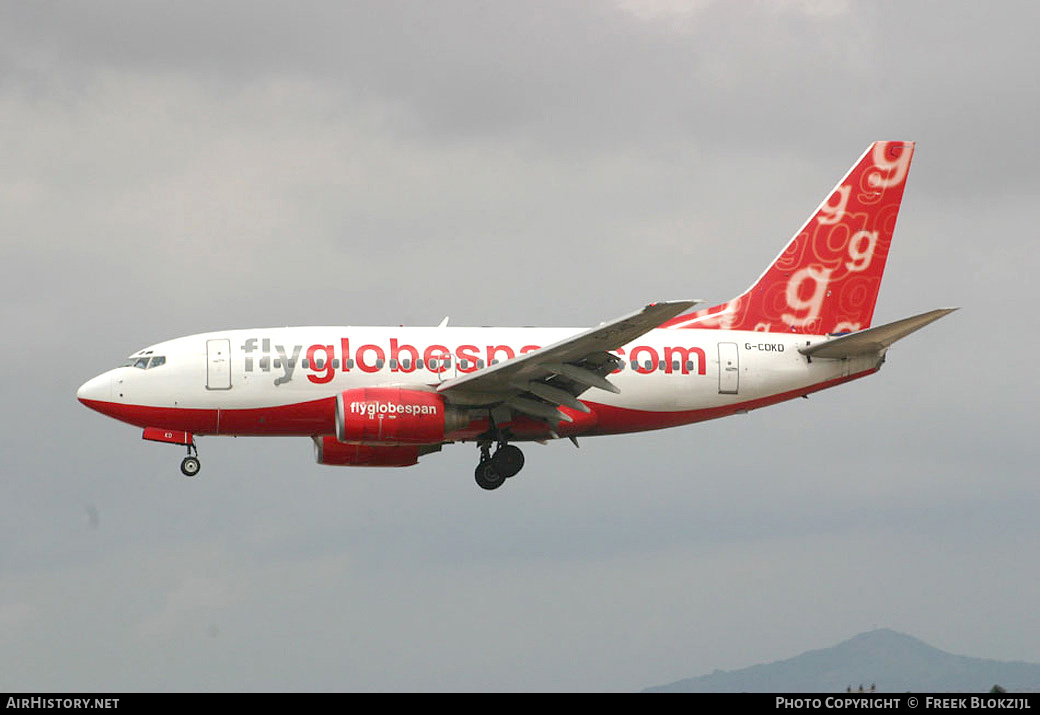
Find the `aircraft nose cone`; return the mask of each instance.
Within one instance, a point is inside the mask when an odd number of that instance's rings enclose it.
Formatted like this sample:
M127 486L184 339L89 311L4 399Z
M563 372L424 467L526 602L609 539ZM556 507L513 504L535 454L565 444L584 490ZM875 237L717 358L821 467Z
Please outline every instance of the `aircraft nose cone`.
M80 401L89 406L89 402L106 401L110 400L111 394L111 375L108 373L104 373L89 380L78 388L76 395Z

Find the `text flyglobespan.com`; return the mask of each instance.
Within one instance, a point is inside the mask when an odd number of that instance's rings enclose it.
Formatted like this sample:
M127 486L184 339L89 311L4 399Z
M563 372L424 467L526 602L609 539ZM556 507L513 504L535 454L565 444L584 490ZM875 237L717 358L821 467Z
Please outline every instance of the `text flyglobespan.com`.
M119 698L63 698L41 697L7 697L5 708L47 709L97 709L118 708Z

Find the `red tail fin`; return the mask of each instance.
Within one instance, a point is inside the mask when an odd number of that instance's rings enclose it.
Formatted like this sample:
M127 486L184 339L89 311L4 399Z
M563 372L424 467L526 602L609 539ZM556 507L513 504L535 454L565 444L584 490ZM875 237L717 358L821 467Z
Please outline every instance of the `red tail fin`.
M876 142L869 148L753 286L734 300L696 313L680 316L660 326L668 328L712 328L817 334L856 331L870 326L914 148L914 142Z

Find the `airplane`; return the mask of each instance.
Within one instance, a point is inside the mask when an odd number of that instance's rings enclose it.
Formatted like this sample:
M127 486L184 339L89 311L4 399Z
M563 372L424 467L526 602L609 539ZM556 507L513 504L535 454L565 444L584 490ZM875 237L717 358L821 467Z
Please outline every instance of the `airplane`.
M878 372L892 344L957 309L940 308L875 327L870 326L915 145L905 141L879 141L868 148L750 288L725 303L693 311L703 300L660 301L592 328L454 327L445 319L436 327L375 327L329 326L222 330L168 340L136 351L121 365L87 381L77 391L78 400L93 410L143 429L143 439L187 447L180 471L189 477L199 473L197 435L310 436L319 465L405 467L453 442L472 442L480 449L474 478L482 489L494 490L521 471L525 458L517 443L581 438L669 428L746 412L824 390Z

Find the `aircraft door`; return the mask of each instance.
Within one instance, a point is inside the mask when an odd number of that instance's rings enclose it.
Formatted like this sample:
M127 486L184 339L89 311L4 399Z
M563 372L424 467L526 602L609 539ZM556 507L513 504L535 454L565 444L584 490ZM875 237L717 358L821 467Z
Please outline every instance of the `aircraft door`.
M210 390L227 390L231 388L230 339L212 339L207 341L207 377L206 388Z
M719 383L719 394L737 394L739 387L739 360L738 347L736 343L718 343Z

